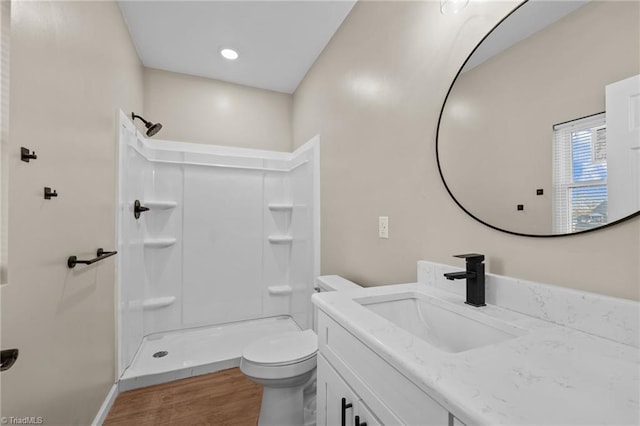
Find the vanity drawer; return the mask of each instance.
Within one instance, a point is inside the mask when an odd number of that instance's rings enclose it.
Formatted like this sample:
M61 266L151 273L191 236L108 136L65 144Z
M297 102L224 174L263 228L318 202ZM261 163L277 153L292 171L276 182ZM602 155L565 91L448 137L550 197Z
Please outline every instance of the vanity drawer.
M318 311L318 338L320 351L358 394L370 409L376 414L383 424L391 425L399 423L409 425L449 425L449 413L408 379L351 334L321 311Z

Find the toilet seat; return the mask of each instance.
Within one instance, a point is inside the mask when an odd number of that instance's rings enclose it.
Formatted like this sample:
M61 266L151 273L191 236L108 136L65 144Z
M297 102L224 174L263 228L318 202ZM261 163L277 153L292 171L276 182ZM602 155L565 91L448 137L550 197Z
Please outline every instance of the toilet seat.
M245 348L242 354L242 358L254 364L269 366L281 366L294 364L302 362L316 355L318 350L317 338L312 329L300 332L290 332L263 338L252 343Z
M240 364L241 371L249 377L261 380L284 380L283 384L289 379L307 374L315 369L317 364L317 337L311 329L301 332L291 332L263 338L252 343L244 349Z
M306 360L292 364L268 365L270 364L257 364L242 358L240 364L240 370L248 377L260 382L264 380L272 381L271 385L275 387L284 386L290 386L292 382L297 382L299 377L307 375L315 369L317 365L317 356L314 354Z

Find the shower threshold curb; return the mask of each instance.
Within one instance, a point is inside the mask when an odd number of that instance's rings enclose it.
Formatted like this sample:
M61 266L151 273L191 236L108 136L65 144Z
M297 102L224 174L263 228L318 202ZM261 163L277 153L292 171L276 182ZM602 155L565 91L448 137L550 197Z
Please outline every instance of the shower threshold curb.
M240 366L240 357L231 359L219 361L207 364L191 367L187 367L180 369L134 377L120 379L118 382L118 391L122 392L183 379L196 376L213 373L227 369Z

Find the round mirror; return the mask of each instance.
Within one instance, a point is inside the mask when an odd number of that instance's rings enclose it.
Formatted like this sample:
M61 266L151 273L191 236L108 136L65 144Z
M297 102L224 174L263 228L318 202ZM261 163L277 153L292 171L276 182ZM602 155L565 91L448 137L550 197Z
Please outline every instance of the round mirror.
M458 205L475 219L495 229L518 235L539 236L555 236L589 231L618 223L640 213L640 1L548 1L530 0L520 5L499 23L479 44L465 62L452 83L440 114L436 145L438 166L445 186Z

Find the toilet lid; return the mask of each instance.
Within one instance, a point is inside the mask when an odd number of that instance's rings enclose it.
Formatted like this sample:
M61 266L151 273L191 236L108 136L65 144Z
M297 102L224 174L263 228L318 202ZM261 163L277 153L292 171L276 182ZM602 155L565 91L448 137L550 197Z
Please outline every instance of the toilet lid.
M248 361L261 364L290 364L302 361L311 357L317 352L318 348L316 335L311 329L306 331L290 332L267 337L258 340L250 344L244 349L242 357Z

